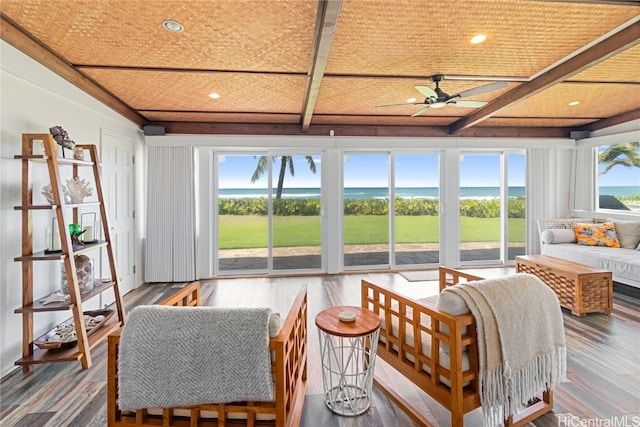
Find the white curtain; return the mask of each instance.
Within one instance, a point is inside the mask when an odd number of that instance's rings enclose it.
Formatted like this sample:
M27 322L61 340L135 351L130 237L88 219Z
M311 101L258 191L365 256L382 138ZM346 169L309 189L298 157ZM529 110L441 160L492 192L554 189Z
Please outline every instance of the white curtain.
M195 242L196 224L194 152L192 147L152 147L148 151L148 203L145 275L145 282L170 282L195 280Z
M576 210L595 211L596 207L595 199L596 189L597 147L587 147L573 150L570 194L569 198L570 202L569 209Z
M527 225L526 242L526 253L531 254L539 253L540 247L539 234L537 228L537 219L563 218L568 210L568 200L569 188L561 188L558 183L568 182L569 169L568 164L570 154L565 150L541 148L539 149L527 149L526 186L526 197L527 201L526 210Z

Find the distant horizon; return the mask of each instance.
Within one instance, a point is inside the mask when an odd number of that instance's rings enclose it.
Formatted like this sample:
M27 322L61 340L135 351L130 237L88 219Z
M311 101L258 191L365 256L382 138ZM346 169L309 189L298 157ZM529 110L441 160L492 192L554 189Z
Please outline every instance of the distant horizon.
M390 188L386 187L363 187L343 187L343 199L384 199L389 197ZM393 196L406 199L439 198L441 190L439 187L396 187ZM491 199L500 197L500 186L465 186L459 188L459 196L463 199ZM264 187L260 188L219 188L218 192L219 198L246 198L267 197L268 189ZM319 199L321 195L321 187L283 187L282 192L282 198L299 199ZM629 197L640 193L640 186L603 186L599 188L601 194L607 194L619 197ZM525 186L508 186L508 197L526 197Z
M315 186L288 186L288 185L282 188L285 189L315 189L321 187ZM600 185L599 188L620 187L638 187L640 190L640 185ZM461 186L461 188L499 188L499 186L473 185L466 186ZM436 186L403 186L395 188L410 188L414 189L431 188L439 188ZM365 188L372 189L389 188L382 186L352 186L344 188ZM241 187L229 186L231 187L219 188L227 190L233 189L257 189L254 187L246 187L248 186ZM523 185L515 185L507 187L509 188L526 187ZM256 188L259 189L266 189L266 187Z

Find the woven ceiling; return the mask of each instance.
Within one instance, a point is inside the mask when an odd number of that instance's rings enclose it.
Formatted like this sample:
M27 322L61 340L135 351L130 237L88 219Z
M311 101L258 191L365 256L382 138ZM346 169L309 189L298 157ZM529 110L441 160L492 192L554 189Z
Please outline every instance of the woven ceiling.
M328 135L330 128L337 135L457 136L474 135L502 137L517 136L564 137L574 130L596 130L640 117L640 5L639 1L415 0L275 0L260 2L253 0L55 0L1 0L2 39L26 53L142 127L148 124L163 125L169 133L285 134ZM436 87L430 76L444 75L439 88L451 95L503 80L508 86L463 99L486 102L485 106L428 108L421 116L410 117L424 106L405 104L408 98L426 99L414 86ZM179 21L185 29L174 34L161 27L165 19ZM488 35L486 42L473 46L470 37L480 33ZM219 100L207 97L212 91L220 94Z

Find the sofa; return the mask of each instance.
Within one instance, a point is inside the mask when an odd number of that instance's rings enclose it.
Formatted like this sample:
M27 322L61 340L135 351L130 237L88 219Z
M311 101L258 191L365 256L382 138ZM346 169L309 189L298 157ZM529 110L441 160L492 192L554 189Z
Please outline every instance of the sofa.
M634 221L605 218L588 219L584 218L568 218L566 219L546 219L537 221L542 254L588 265L592 267L604 269L612 272L612 281L633 287L640 288L640 220Z

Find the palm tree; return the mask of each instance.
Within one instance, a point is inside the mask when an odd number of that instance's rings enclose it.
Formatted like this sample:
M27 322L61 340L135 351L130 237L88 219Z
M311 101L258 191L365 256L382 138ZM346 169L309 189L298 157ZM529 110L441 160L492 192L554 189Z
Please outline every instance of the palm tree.
M280 156L280 167L276 195L275 199L281 199L285 174L287 167L288 167L291 176L295 175L293 156ZM251 178L251 183L255 183L268 169L268 156L261 156L258 161L256 168ZM316 166L312 156L305 156L305 160L306 160L312 173L316 174ZM274 156L274 162L278 157Z
M606 173L615 166L618 165L626 167L640 167L640 151L637 150L640 146L640 142L632 142L628 143L623 143L610 146L599 154L599 163L605 165L604 169L599 173L602 175Z

